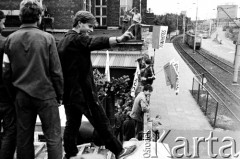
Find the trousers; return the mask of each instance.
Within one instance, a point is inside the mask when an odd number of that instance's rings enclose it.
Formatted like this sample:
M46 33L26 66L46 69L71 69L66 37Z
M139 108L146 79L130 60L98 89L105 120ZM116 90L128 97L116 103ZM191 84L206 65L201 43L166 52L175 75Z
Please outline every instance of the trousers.
M67 159L71 157L76 155L78 153L77 144L77 137L81 123L83 113L86 117L87 117L89 121L93 126L95 130L98 134L107 149L108 149L116 155L119 155L122 150L123 150L121 142L114 136L110 123L103 108L99 103L93 102L89 104L89 108L86 104L65 104L66 120L67 118L64 134L64 149L66 153L65 156Z
M43 133L46 140L47 145L48 159L62 159L62 145L61 130L60 119L57 100L55 98L46 100L42 100L34 98L22 91L18 91L16 96L15 107L16 105L17 123L17 159L31 159L35 158L34 147L34 133L37 115L39 115L40 121L41 119Z
M15 109L13 103L9 102L0 102L0 120L1 124L0 131L2 127L3 132L1 133L0 140L0 158L3 159L13 159L14 154L16 146L16 118Z

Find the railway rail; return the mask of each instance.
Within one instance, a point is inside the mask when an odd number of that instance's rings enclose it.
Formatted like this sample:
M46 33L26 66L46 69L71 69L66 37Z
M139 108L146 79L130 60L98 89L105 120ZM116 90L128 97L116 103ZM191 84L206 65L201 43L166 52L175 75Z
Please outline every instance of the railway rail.
M193 54L193 50L187 46L188 45L182 43L180 38L175 38L173 41L175 49L176 49L185 60L187 60L190 65L196 70L197 70L196 74L201 75L205 74L204 75L205 77L208 81L206 85L205 86L209 88L213 93L220 103L230 112L231 112L232 116L240 122L240 90L239 92L240 87L238 85L237 87L232 85L232 67L222 62L217 60L216 58L213 58L209 55L208 57L207 53L202 50L198 51Z

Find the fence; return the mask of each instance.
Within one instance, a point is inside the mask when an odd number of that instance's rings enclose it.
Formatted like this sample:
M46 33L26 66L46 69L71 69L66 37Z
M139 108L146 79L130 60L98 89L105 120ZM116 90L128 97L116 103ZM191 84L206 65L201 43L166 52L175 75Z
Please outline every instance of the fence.
M205 115L208 119L209 123L211 124L213 128L218 128L232 130L239 130L240 125L240 121L234 116L227 106L225 106L222 102L217 100L215 97L217 95L210 93L210 92L206 87L202 85L202 83L197 80L198 79L193 78L192 90L191 91L192 95L197 102L201 110Z

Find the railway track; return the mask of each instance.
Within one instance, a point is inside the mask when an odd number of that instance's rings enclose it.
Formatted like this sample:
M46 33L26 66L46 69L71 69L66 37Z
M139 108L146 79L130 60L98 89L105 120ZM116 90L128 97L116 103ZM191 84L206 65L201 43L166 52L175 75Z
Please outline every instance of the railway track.
M211 58L210 56L206 55L207 53L202 50L199 51L193 54L193 50L186 45L178 41L178 38L177 38L173 40L173 41L175 49L179 52L182 57L196 70L197 70L196 74L200 75L203 74L207 80L208 81L206 87L209 87L212 92L221 104L228 109L229 112L231 112L232 116L238 120L239 123L240 121L240 88L238 85L237 87L232 85L232 72L233 67L229 66L228 66L224 63L220 62L215 58Z

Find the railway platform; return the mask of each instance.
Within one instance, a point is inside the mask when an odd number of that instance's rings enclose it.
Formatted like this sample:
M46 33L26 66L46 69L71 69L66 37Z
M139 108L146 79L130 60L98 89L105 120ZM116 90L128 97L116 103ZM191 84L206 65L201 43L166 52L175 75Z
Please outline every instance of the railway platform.
M192 84L193 77L195 76L190 69L177 52L174 48L173 43L166 43L163 49L155 51L155 58L154 67L156 78L153 84L153 91L150 100L151 101L150 106L150 117L154 118L156 115L160 115L162 123L162 128L168 129L185 130L211 130L212 128L207 119L201 111L197 103L194 99L191 94ZM163 66L173 59L175 59L175 61L179 61L179 87L180 87L178 95L175 94L175 91L168 86L166 84L165 76ZM150 45L148 51L151 55L154 51Z

